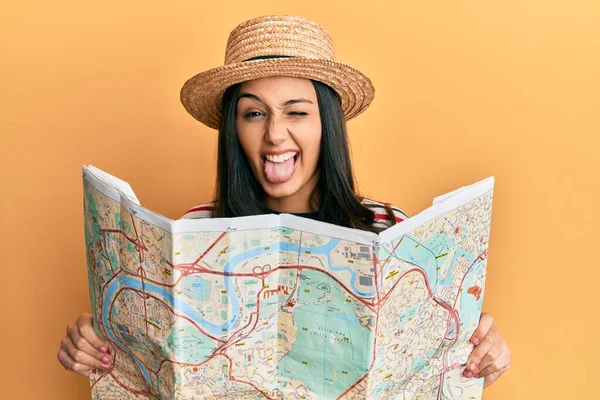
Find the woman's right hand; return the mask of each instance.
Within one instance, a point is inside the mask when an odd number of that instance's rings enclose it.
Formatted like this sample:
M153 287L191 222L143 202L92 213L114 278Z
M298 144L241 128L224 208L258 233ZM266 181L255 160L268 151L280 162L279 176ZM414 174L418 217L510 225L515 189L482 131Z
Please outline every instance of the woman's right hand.
M95 334L93 327L93 320L90 314L84 313L74 322L68 325L66 329L66 335L61 342L60 348L57 356L59 361L66 370L69 370L81 375L88 376L93 369L106 370L111 367L111 357L108 350L108 346Z

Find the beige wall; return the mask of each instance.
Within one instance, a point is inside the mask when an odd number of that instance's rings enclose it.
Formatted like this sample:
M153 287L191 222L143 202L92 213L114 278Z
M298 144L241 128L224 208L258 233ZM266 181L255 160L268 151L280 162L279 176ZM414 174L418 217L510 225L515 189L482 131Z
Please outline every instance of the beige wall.
M210 199L215 171L215 133L196 122L179 103L179 88L190 75L221 63L228 33L239 22L262 14L285 13L306 15L325 25L334 38L338 58L371 75L378 92L368 112L350 122L354 162L363 193L395 204L412 215L427 207L434 196L494 174L497 180L484 310L493 314L514 353L512 370L486 392L485 399L588 399L600 355L598 235L600 186L600 5L596 0L504 1L299 1L297 7L281 1L177 1L170 5L155 1L3 1L0 7L0 132L2 287L0 291L2 352L0 397L7 399L81 399L90 396L86 379L62 371L55 357L66 323L89 308L82 220L81 164L93 164L129 181L144 205L175 218L196 203Z

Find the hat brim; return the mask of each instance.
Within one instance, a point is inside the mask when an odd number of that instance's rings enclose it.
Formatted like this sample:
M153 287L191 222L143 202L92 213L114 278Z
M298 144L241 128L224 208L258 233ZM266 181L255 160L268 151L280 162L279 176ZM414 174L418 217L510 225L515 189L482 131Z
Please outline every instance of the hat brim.
M296 77L316 80L331 86L340 96L341 104L346 120L353 118L365 110L373 100L375 91L372 83L368 77L350 66L337 62L328 60L295 57L291 58L273 58L248 61L221 66L200 73L187 80L181 89L180 96L181 101L187 111L200 122L214 129L219 129L222 112L222 95L229 86L242 82L264 77L277 76Z

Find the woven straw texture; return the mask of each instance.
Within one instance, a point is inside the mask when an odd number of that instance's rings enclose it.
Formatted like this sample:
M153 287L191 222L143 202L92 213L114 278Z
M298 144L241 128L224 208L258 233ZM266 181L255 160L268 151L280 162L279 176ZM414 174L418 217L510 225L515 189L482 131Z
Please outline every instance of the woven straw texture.
M218 129L221 121L222 107L222 95L227 88L234 84L263 77L278 76L296 77L316 80L331 86L340 96L342 109L347 120L357 116L367 108L374 98L374 88L369 78L352 67L335 61L333 43L329 34L322 26L306 18L296 16L272 15L253 19L240 24L230 33L226 48L224 65L198 74L187 80L181 89L180 98L186 110L195 118L211 128ZM279 57L254 60L249 59L269 56Z

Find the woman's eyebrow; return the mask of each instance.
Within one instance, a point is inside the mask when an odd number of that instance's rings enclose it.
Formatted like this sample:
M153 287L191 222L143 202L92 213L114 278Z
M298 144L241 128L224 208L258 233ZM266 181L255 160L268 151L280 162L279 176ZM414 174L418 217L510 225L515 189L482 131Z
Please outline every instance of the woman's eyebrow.
M283 103L282 107L286 107L293 104L302 103L314 104L313 102L307 99L301 98L295 98L297 99L292 99L287 101ZM254 100L263 104L266 105L266 103L258 96L251 93L243 93L238 96L238 101L243 98L248 98Z
M293 99L289 100L284 103L284 106L288 106L293 104L302 103L306 103L313 104L313 102L307 99L301 98L296 98L298 99Z

